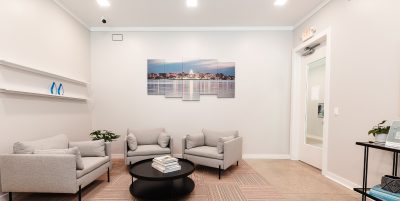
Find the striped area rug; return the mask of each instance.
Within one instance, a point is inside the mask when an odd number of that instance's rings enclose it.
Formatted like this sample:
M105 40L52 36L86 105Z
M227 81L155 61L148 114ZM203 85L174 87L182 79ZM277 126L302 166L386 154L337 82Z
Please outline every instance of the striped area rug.
M223 173L220 181L218 178L218 169L201 166L197 166L195 172L190 176L196 184L194 191L189 195L180 199L183 201L268 201L276 201L285 200L265 179L256 172L244 161L240 161L238 166L234 165ZM104 175L83 190L83 200L98 201L145 201L132 196L129 191L129 187L131 183L131 177L129 174L127 166L125 166L122 160L117 160L113 162L113 168L111 172L111 183L106 182L106 175ZM20 193L15 195L15 200L32 201L68 201L77 200L76 195L66 194L58 194Z

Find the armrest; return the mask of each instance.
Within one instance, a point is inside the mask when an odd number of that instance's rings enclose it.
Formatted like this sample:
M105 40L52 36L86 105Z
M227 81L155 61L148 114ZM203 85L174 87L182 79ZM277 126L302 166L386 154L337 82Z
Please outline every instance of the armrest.
M186 147L186 136L182 138L182 158L184 158L184 154Z
M229 166L242 159L242 146L243 140L240 136L236 138L226 142L224 142L224 169L228 168Z
M39 154L8 154L4 155L0 155L0 168L2 191L7 192L38 192L61 193L76 193L77 189L76 176L76 159L74 155L65 154L49 154L45 155Z
M173 140L172 136L170 136L169 145L168 145L170 149L170 151L171 157L173 154L173 150L172 152L173 148Z

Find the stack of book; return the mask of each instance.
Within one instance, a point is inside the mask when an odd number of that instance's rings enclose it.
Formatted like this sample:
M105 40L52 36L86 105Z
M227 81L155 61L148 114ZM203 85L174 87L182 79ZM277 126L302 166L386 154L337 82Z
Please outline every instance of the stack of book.
M382 189L380 185L377 185L370 189L369 194L377 198L387 201L400 201L400 194L387 191Z
M167 173L176 171L181 170L181 167L178 162L178 159L170 156L160 156L162 157L157 157L153 159L152 167L163 173Z

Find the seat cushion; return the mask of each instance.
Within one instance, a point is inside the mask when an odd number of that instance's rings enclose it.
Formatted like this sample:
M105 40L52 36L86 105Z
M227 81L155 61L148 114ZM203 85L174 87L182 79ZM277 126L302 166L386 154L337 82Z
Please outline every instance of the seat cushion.
M85 141L69 142L69 147L78 147L80 152L83 157L104 157L105 155L105 143L104 139L100 139L102 140L89 141Z
M163 128L158 128L154 129L138 130L128 129L128 134L131 133L136 137L138 146L139 145L153 145L158 143L158 139L159 135L163 132L165 132L165 129Z
M34 141L18 142L14 143L13 150L15 154L32 154L34 150L56 149L67 149L68 147L68 139L66 135L62 134L55 136L38 140Z
M186 148L189 149L201 146L202 146L206 145L204 143L204 134L202 133L198 134L194 134L188 135L186 137Z
M152 155L169 154L171 153L169 148L163 148L157 144L153 145L138 145L137 149L133 151L132 150L128 151L127 155L130 156L141 156Z
M169 145L170 137L167 133L163 132L159 135L158 140L158 145L159 145L164 148L165 148Z
M205 145L207 146L211 146L216 147L219 138L222 137L234 136L235 138L239 136L239 132L237 131L216 131L207 129L203 129L202 131L204 135L205 141Z
M136 136L133 133L129 133L126 138L127 143L130 150L136 150L138 145L137 142Z
M91 172L102 165L110 161L109 156L105 156L103 157L83 157L82 160L84 165L84 169L82 170L77 170L77 178L79 178Z
M209 158L218 159L222 160L223 158L223 154L219 154L218 151L217 147L207 146L200 146L195 148L187 149L185 150L185 154L188 154L203 157Z

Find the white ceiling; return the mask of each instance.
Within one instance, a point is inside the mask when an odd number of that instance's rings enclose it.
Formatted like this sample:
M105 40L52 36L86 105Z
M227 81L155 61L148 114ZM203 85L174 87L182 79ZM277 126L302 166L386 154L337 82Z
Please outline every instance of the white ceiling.
M186 7L185 0L110 0L111 6L106 8L100 7L95 0L54 0L61 6L89 27L189 27L224 27L228 26L233 27L266 26L293 26L319 7L327 2L327 0L288 0L287 4L281 7L274 6L274 0L199 0L198 7L194 8L190 8ZM107 24L100 23L103 15L107 20Z

